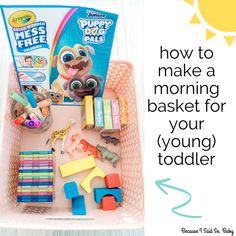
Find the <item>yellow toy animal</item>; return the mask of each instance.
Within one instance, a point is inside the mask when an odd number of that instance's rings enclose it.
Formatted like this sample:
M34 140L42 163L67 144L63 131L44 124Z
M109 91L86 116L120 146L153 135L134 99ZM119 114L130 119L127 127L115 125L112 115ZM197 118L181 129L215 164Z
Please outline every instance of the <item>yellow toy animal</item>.
M60 139L62 140L61 150L61 154L64 154L64 147L66 139L68 135L69 131L74 124L75 124L75 120L71 119L68 121L68 125L65 128L61 130L57 130L52 133L51 136L51 142L52 140L51 148L54 153L55 151L54 145L57 140ZM48 139L47 141L47 145L48 143L50 139Z

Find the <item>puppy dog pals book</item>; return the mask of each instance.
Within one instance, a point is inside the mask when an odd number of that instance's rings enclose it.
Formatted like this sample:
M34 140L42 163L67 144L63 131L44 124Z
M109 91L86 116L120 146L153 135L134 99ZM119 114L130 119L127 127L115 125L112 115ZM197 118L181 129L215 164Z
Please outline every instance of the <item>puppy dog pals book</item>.
M35 90L46 95L52 99L54 103L69 104L80 104L85 95L102 96L106 80L112 46L118 15L90 8L80 7L54 6L1 6L1 10L6 28L14 63L16 70L21 90L23 92L27 89Z

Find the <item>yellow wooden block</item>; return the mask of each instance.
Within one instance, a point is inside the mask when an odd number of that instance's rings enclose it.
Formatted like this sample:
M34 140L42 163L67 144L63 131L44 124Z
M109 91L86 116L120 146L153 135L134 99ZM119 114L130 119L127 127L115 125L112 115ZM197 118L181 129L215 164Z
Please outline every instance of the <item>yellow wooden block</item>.
M81 125L82 129L87 128L93 128L94 126L94 115L93 100L93 96L85 96L82 102L81 107Z
M91 193L92 190L90 184L92 180L96 177L100 177L103 178L107 175L98 167L95 167L90 173L80 184L87 193Z
M69 162L65 164L59 166L61 174L62 177L66 177L72 175L86 170L89 169L96 167L96 164L94 159L93 156L89 156L78 160Z

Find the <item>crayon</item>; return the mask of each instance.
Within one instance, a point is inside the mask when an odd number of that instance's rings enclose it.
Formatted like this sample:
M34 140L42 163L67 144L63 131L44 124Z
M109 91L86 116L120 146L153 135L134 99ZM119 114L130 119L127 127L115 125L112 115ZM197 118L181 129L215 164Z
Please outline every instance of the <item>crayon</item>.
M53 172L53 169L39 169L31 170L33 169L29 170L23 169L24 170L19 170L19 173L42 173L49 172Z
M17 196L17 202L51 202L53 201L53 197L52 196L48 196L42 195L44 196Z
M23 196L21 197L26 196L41 196L44 195L51 196L54 194L51 192L34 192L36 193L30 192L20 192L16 195L19 196Z
M20 151L19 154L22 155L47 155L52 156L53 155L53 151L49 150L51 151Z
M46 182L40 182L36 181L38 182L20 182L19 181L18 186L53 186L53 181L49 182L44 181Z

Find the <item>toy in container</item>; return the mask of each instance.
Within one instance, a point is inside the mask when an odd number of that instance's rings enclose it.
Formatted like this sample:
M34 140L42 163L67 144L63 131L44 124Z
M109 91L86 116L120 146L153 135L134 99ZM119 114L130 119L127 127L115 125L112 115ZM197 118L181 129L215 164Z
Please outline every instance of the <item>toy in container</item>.
M46 131L51 127L53 120L52 116L50 112L50 107L51 101L47 100L45 96L37 92L33 92L30 90L26 90L25 93L20 95L14 92L11 92L10 95L11 99L13 100L11 106L11 116L14 124L27 130L34 133L41 133ZM47 111L46 116L43 109L47 109ZM42 108L42 106L43 102L44 104ZM37 104L41 104L40 106Z

